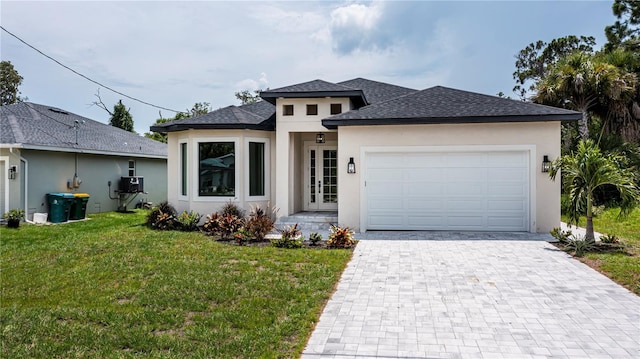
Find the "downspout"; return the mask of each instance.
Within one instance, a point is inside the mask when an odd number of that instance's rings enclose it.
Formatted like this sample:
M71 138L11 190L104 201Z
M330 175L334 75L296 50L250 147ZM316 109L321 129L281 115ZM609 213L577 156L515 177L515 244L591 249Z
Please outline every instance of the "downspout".
M10 147L10 153L17 157L20 161L25 163L24 176L23 174L24 193L25 197L24 202L24 208L25 214L24 218L25 222L29 223L33 223L34 222L28 220L28 168L29 168L27 159L26 159L20 155L15 153L13 147Z

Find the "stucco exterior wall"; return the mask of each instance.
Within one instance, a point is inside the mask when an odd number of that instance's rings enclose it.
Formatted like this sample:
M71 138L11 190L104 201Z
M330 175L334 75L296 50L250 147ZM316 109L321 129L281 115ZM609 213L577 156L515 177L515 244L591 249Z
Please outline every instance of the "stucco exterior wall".
M450 124L383 126L364 126L340 127L338 135L338 161L339 165L338 180L338 202L339 224L359 231L361 224L360 204L362 192L363 164L362 157L367 147L394 146L469 146L470 151L475 146L493 146L497 145L530 146L531 150L530 171L534 180L530 185L530 197L535 215L534 220L530 225L533 232L546 232L560 225L560 181L552 182L547 173L541 173L540 165L545 154L551 159L560 157L560 122L538 122L531 123ZM355 174L346 174L347 163L350 157L354 157L357 170Z
M98 155L24 149L14 149L14 153L10 157L10 163L18 165L20 169L16 180L10 180L10 208L24 208L24 197L26 193L28 219L32 220L34 212L43 213L48 212L48 207L46 194L51 192L82 193L88 193L90 197L87 206L87 213L93 213L117 210L118 201L109 198L108 180L112 182L111 196L115 197L113 190L118 189L118 183L121 176L128 176L129 160L136 160L136 175L144 177L144 189L149 194L139 194L131 205L131 209L139 198L156 203L167 199L167 168L165 159L159 159ZM76 170L77 160L77 175L82 182L79 188L71 189L67 187L67 182L72 181ZM27 162L20 166L20 155ZM3 154L8 150L2 149ZM26 179L26 191L24 184Z
M248 213L252 206L259 206L264 209L267 205L275 205L272 199L275 191L275 181L273 180L276 169L275 156L275 133L270 131L240 130L188 130L186 131L172 132L168 134L169 155L167 164L168 174L167 190L169 203L173 205L179 212L193 210L204 215L218 211L224 204L230 201L236 203ZM202 197L198 195L198 155L198 142L215 142L217 141L228 142L235 142L235 156L236 180L235 197L228 196ZM265 196L257 197L248 196L248 141L267 141L268 159L265 164L266 173ZM181 196L181 168L180 147L181 143L187 143L187 196Z

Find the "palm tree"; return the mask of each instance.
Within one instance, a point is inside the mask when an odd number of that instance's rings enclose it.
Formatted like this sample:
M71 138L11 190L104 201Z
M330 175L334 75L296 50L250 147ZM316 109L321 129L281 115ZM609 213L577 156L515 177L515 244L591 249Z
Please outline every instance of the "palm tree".
M569 217L569 224L577 224L581 214L586 214L586 235L585 240L594 241L593 216L592 211L594 190L603 185L610 185L616 188L620 195L620 216L625 216L629 214L640 200L640 190L635 181L638 174L624 167L625 158L614 154L604 155L592 140L581 140L575 153L562 156L552 163L550 174L552 181L562 171L565 192L569 195L571 206Z
M582 139L589 139L589 122L590 112L598 105L616 104L632 95L635 89L636 81L634 74L630 73L603 60L590 54L577 51L561 59L555 64L551 66L547 75L537 84L537 94L533 97L534 102L570 108L582 113L582 118L579 122L579 132Z

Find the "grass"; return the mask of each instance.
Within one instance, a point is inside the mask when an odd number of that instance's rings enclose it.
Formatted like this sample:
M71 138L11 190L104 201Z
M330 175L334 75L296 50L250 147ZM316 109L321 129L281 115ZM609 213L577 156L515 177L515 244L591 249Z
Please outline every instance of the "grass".
M630 290L640 296L640 208L636 208L629 217L618 220L619 209L618 208L607 209L601 214L593 219L594 223L594 230L603 234L614 234L621 238L626 247L625 252L599 253L596 252L588 253L584 256L584 261L588 264ZM579 224L584 227L587 221L581 217ZM567 217L563 215L563 221L567 221Z
M111 213L92 215L91 220L54 226L23 225L17 230L0 228L1 271L0 276L0 354L6 358L129 358L138 357L161 358L203 358L298 357L351 255L349 250L288 250L269 247L240 247L221 244L199 233L152 231L143 226L146 211L131 214Z

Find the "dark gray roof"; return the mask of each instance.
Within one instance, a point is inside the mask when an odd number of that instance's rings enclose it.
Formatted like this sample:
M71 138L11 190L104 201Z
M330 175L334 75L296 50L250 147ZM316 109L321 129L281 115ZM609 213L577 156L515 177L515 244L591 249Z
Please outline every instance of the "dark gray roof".
M253 104L238 106L231 105L202 115L157 125L151 126L151 131L160 132L164 133L192 129L242 129L275 130L275 106L265 101L260 101Z
M372 104L384 101L415 92L419 91L418 90L370 80L362 78L355 78L355 79L339 82L338 84L363 91L368 103Z
M368 103L362 90L321 80L311 81L261 92L260 95L264 100L274 104L277 98L305 98L328 97L349 97L354 103L358 107L365 105Z
M481 94L437 86L381 102L377 103L324 119L322 123L326 128L334 129L338 126L369 125L398 124L459 123L504 122L578 120L582 116L579 112Z
M15 145L19 147L76 152L85 152L118 155L126 154L138 157L144 157L167 158L167 145L118 128L89 119L54 107L27 102L23 102L0 107L0 142L4 145ZM77 125L77 145L76 140L76 123Z

